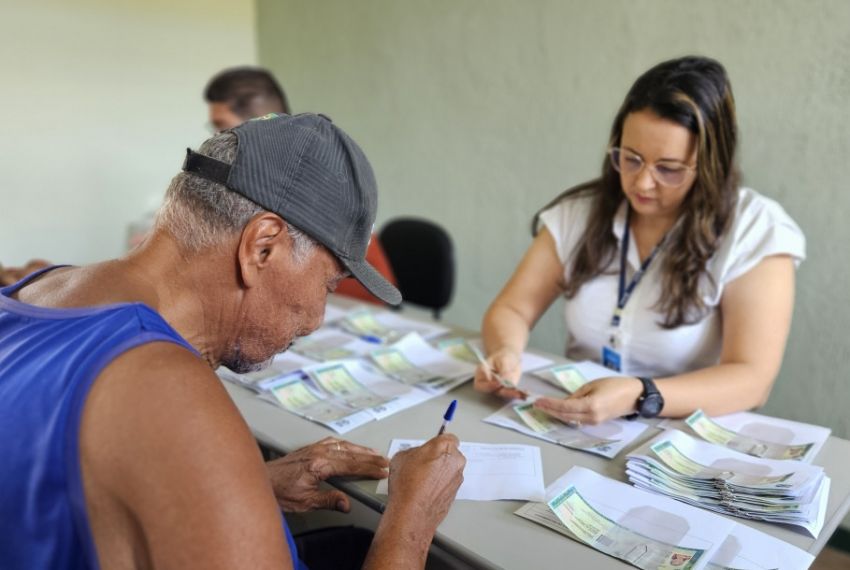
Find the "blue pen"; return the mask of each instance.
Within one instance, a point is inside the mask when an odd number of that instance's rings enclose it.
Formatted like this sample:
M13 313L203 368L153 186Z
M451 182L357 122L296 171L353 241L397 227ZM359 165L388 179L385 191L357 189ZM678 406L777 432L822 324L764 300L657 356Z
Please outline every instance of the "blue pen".
M453 417L457 404L457 400L452 400L447 409L443 417L443 422L438 432L438 436L444 433L449 422L452 421Z
M383 343L383 339L379 337L372 335L360 335L360 339L364 340L364 341L372 343L379 344Z

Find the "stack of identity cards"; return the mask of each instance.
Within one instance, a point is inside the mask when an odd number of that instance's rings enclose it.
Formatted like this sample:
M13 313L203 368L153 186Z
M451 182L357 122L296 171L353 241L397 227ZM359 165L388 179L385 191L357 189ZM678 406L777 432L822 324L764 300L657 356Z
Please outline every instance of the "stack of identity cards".
M818 536L824 524L830 481L821 467L806 464L798 461L766 459L745 454L730 448L699 440L675 429L669 429L628 455L626 460L627 476L636 487L665 495L696 506L739 517L800 527L814 537Z

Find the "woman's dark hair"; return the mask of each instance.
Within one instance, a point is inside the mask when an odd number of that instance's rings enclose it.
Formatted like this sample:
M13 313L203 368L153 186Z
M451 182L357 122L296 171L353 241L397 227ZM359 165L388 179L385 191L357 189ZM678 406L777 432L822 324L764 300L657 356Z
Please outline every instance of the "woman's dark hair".
M735 159L737 132L734 98L725 69L719 62L705 57L689 56L660 63L641 75L632 86L614 120L608 148L620 146L624 121L630 113L647 110L685 127L697 137L697 176L683 203L681 218L673 234L668 238L662 265L662 291L655 308L665 315L662 326L672 328L699 321L707 311L700 293L700 283L703 276L710 279L706 267L730 221L736 204L739 176ZM536 214L532 223L532 233L538 233L540 213L562 200L591 194L593 201L589 220L572 259L570 277L564 294L571 299L585 283L605 271L615 256L617 244L611 230L613 219L624 197L619 174L605 157L601 177L568 189Z

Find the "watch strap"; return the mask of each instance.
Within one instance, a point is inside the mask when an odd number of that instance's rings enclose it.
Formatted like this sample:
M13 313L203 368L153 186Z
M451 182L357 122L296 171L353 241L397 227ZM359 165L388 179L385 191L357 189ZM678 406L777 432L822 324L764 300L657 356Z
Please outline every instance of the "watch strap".
M636 411L630 414L623 416L624 419L632 421L641 416L641 408L644 401L648 395L653 394L660 394L660 393L653 379L648 377L635 377L642 382L643 389L641 394L637 400L636 405Z

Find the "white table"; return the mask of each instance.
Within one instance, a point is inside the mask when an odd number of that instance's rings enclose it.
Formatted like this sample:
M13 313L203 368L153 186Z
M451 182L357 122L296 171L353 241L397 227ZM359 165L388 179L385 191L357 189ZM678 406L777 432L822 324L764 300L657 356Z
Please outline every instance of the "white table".
M567 538L551 530L513 514L523 503L519 501L501 501L489 502L457 501L435 535L434 543L449 554L470 565L482 568L522 568L532 561L537 566L548 568L626 568L630 566ZM587 467L614 479L625 481L625 454L659 432L651 427L630 447L611 460L537 440L481 421L504 404L497 398L475 392L470 382L446 395L431 400L382 420L369 423L344 435L345 439L385 452L393 438L427 439L435 435L447 406L452 399L458 399L458 408L450 428L461 440L476 442L532 444L541 447L545 481L547 485L575 465ZM746 524L816 555L824 546L850 508L850 441L831 437L813 462L824 467L832 482L824 527L817 540L790 528L731 517L736 522ZM249 390L223 382L258 441L271 448L285 453L333 434L330 429L301 418L258 398ZM388 497L375 494L377 481L340 481L331 482L356 500L381 512ZM551 357L561 362L563 357Z

